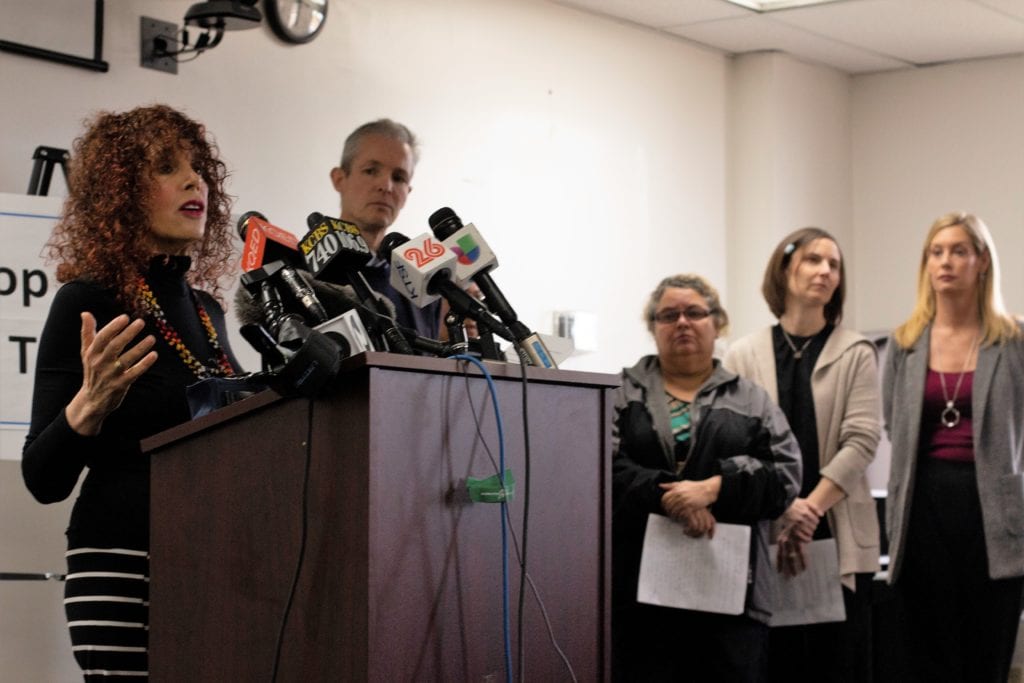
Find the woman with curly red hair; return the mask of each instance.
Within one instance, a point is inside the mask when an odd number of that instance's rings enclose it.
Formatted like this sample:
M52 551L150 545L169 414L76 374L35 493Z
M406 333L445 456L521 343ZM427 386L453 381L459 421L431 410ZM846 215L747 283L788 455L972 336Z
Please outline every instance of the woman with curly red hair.
M84 468L88 470L69 522L65 606L74 653L87 681L115 675L121 681L147 677L149 464L138 445L143 438L190 419L184 388L202 378L233 375L240 369L228 345L217 279L230 270L229 199L223 190L227 171L204 127L168 106L156 105L119 113L100 113L75 143L70 165L69 196L47 248L63 285L56 295L40 338L30 428L23 454L23 475L30 492L43 504L63 500L71 494Z

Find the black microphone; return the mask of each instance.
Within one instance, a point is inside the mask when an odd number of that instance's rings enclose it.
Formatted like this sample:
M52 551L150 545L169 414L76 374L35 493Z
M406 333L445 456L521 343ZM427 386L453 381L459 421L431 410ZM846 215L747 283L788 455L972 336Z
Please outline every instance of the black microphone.
M307 322L313 325L327 321L329 317L322 303L314 291L292 266L288 265L282 261L274 261L264 265L257 269L243 274L243 285L247 281L257 280L261 281L265 279L282 284L290 302L297 304L303 311Z
M366 297L373 305L367 305L356 293L354 288L348 285L340 285L315 280L306 271L298 271L300 276L309 284L324 304L329 316L333 319L353 309L357 312L368 335L372 330L377 337L382 336L387 342L387 349L393 351L406 354L412 354L416 344L409 345L406 335L399 332L394 303L388 298L369 287L362 278L361 273L355 273L365 287Z
M299 276L298 271L287 265L282 265L278 272L282 280L294 298L299 302L315 323L319 323L327 321L329 317L322 303L312 288L308 286L304 279Z
M298 249L302 256L307 267L316 279L337 284L348 283L351 279L351 273L365 265L372 258L372 254L356 225L347 221L325 216L318 212L311 212L307 218L309 232L298 241Z
M238 233L245 241L242 258L242 268L245 273L261 268L272 269L271 274L279 276L294 300L305 310L313 324L326 321L328 316L323 306L307 283L299 277L296 269L305 269L306 265L298 250L298 240L293 234L269 223L263 215L255 210L241 215L237 225Z
M280 262L274 262L268 266L244 273L241 277L241 283L255 301L258 314L258 321L265 325L278 345L294 350L300 346L309 335L310 329L301 315L287 310L280 294L274 283L274 277L282 265Z
M456 255L426 232L412 240L399 233L389 233L382 241L380 254L392 264L391 284L407 298L421 308L443 295L453 310L476 321L479 326L510 341L515 341L510 330L491 315L489 311L452 281Z
M429 217L428 222L435 236L457 254L456 278L462 281L470 279L479 286L488 309L494 312L513 334L515 344L525 351L531 363L541 367L556 368L555 362L538 334L529 330L521 321L491 276L489 271L497 266L497 261L486 242L472 223L464 225L456 213L448 207L442 207Z
M333 318L357 307L361 303L353 288L348 285L340 285L319 281L313 278L312 274L304 270L297 270L297 274L314 293L321 302L329 318Z
M371 288L360 270L373 256L355 224L339 219L328 217L318 212L312 212L307 219L310 230L299 242L299 248L310 271L317 280L336 284L347 282L352 288L365 309L373 315L363 320L370 332L385 340L389 349L403 354L412 354L413 350L403 335L398 331L393 306L386 308L380 303L383 298Z
M267 383L282 395L316 396L328 387L337 374L343 355L340 346L327 335L310 328L300 315L287 311L273 281L273 275L261 268L243 274L241 279L243 286L236 294L239 320L243 322L242 334L260 353L265 365L270 371Z

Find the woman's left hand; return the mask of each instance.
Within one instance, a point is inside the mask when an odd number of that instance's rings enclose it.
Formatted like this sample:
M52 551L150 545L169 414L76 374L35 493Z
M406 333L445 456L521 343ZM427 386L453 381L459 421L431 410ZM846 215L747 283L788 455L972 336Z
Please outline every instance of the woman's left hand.
M777 563L778 571L785 576L790 577L794 577L807 569L808 559L805 550L805 544L795 539L780 539L777 548Z
M694 538L698 538L706 535L709 539L714 537L715 518L707 508L704 508L686 512L679 521L683 523L685 533L689 536Z

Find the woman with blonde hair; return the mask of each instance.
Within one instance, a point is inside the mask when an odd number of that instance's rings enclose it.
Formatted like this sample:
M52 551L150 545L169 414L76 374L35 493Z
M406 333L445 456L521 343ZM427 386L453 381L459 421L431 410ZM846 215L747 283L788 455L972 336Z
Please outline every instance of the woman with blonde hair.
M926 237L919 267L917 304L909 319L894 332L884 374L883 411L893 450L887 504L887 521L891 558L889 576L905 603L910 664L921 680L1006 682L1019 624L1024 571L1024 336L1021 325L1005 312L1001 298L997 254L989 230L976 215L955 212L937 219Z
M835 539L845 610L845 621L779 627L770 629L769 678L774 681L869 681L871 677L870 589L874 572L879 569L879 525L865 472L872 461L880 436L878 375L875 347L864 335L840 327L846 286L843 256L835 238L822 228L808 227L790 233L778 243L766 267L761 291L778 324L754 333L732 344L724 361L727 367L763 386L782 409L800 445L804 474L801 492L776 524L779 571L789 575L801 572L808 561L804 545L812 540Z

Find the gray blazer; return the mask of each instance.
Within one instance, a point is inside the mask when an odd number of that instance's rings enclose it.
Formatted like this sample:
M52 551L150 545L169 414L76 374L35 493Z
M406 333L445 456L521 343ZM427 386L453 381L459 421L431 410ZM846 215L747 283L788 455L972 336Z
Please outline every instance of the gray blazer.
M994 579L1024 575L1024 338L1003 344L982 347L979 351L972 392L973 438L976 469L990 577ZM910 515L919 442L921 416L927 371L930 330L929 326L911 349L902 349L890 338L883 380L883 417L892 445L892 456L886 515L890 552L889 581L893 583L898 579Z

